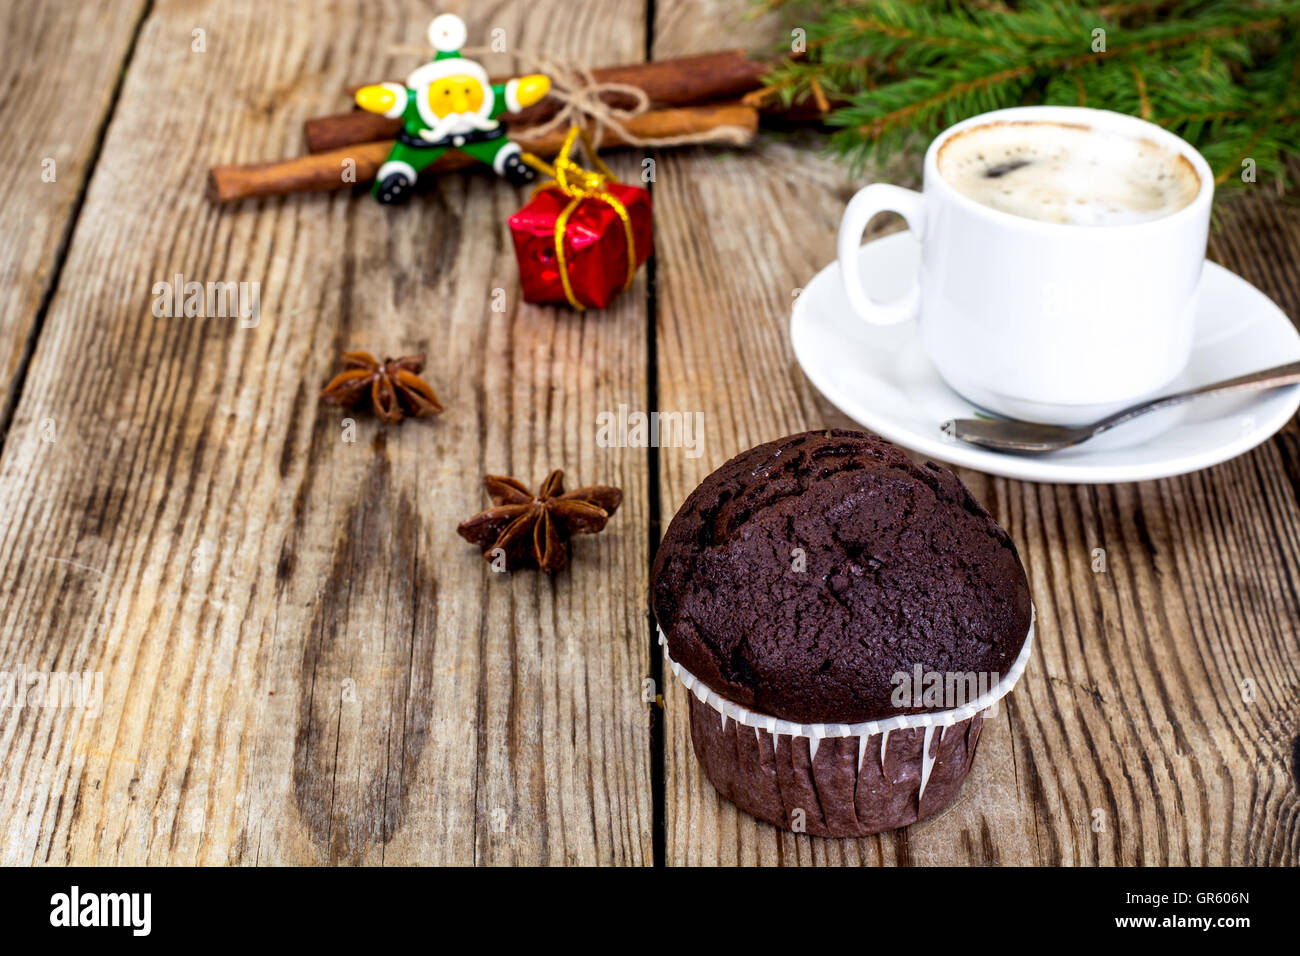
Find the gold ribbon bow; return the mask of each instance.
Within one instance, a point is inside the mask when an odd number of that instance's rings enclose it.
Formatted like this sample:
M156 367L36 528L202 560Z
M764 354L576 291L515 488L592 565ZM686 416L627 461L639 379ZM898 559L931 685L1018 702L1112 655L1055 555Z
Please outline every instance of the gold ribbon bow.
M607 185L620 182L598 156L587 133L580 126L572 126L569 131L553 164L549 164L527 151L520 156L523 162L552 179L533 189L533 198L544 189L557 189L570 200L557 218L554 230L555 251L561 281L566 298L571 306L580 311L586 308L576 297L571 287L564 250L564 240L570 216L585 199L595 199L605 202L613 209L623 224L627 246L628 270L624 291L632 285L637 267L633 230L629 214L624 204L609 192ZM586 170L571 158L571 154L579 139L595 170Z

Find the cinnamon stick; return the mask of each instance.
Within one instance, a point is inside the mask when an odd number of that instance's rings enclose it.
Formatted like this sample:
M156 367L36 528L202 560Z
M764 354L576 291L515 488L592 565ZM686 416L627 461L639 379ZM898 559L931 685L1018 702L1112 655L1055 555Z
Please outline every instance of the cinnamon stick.
M207 194L213 202L230 202L248 197L341 189L372 180L394 144L389 140L359 144L285 160L250 164L213 166L208 175ZM756 109L735 102L711 106L651 110L626 121L627 132L638 139L657 139L686 136L706 137L711 132L731 126L742 131L746 141L755 134L759 122ZM522 137L517 140L522 148L541 156L554 157L562 144L566 131L561 128L542 137ZM449 150L425 171L425 175L442 173L476 164L474 160L458 150ZM611 128L604 131L602 149L627 145L626 140ZM343 172L350 167L354 175L345 181Z
M682 106L735 98L758 87L770 64L750 59L741 49L643 63L594 68L592 74L597 83L619 83L641 88L653 105ZM389 119L377 114L355 111L310 119L303 123L307 149L314 154L353 144L395 137L401 125L400 119ZM541 123L555 114L562 104L553 96L517 114L508 114L505 122L526 125ZM492 78L493 83L505 82L506 77Z

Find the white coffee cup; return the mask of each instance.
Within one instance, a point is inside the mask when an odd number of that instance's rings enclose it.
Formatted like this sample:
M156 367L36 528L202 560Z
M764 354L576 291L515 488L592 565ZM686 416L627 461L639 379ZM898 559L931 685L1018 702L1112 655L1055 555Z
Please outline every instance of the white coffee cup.
M996 111L972 117L949 128L932 142L925 155L922 193L878 182L859 191L848 205L839 230L838 258L847 296L856 313L873 325L918 319L923 350L949 385L974 404L1012 418L1060 424L1087 423L1159 391L1178 375L1189 358L1194 328L1197 291L1204 261L1214 182L1206 160L1181 138L1141 119L1113 112L1075 107L1031 106ZM1124 225L1075 225L1021 217L986 206L961 193L940 175L936 158L945 141L967 128L1000 121L1078 124L1103 132L1143 139L1187 158L1201 180L1193 201L1165 217ZM868 222L880 211L899 212L922 247L920 273L903 298L885 304L870 297L871 277L862 275L861 239Z

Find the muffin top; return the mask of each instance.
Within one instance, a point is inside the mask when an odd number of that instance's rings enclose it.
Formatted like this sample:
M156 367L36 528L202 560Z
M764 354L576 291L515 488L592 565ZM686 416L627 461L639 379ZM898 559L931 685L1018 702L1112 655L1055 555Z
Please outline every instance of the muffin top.
M917 465L892 443L858 431L830 430L804 433L757 446L733 458L704 480L677 512L662 541L653 569L652 604L672 658L729 701L774 717L799 722L851 723L944 708L894 705L895 674L915 672L1006 674L1020 651L1030 625L1031 607L1026 575L1013 542L952 472L934 463Z

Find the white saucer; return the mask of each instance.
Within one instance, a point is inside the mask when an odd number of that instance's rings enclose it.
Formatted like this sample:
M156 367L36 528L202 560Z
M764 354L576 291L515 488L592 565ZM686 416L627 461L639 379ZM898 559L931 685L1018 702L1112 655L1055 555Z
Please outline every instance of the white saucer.
M1186 473L1225 461L1264 442L1290 420L1300 405L1300 386L1235 396L1209 397L1148 415L1074 448L1032 457L992 452L947 436L939 426L949 419L976 416L977 408L948 387L922 352L915 321L889 326L871 326L853 313L842 287L837 263L820 271L797 298L790 326L794 353L811 382L842 412L881 436L936 460L1022 480L1064 483L1111 483L1144 480ZM1300 335L1285 314L1259 290L1219 265L1205 262L1194 343L1188 367L1165 391L1172 392L1300 359ZM886 301L901 296L919 266L920 248L909 232L900 232L861 247L863 274L871 277L873 294Z

